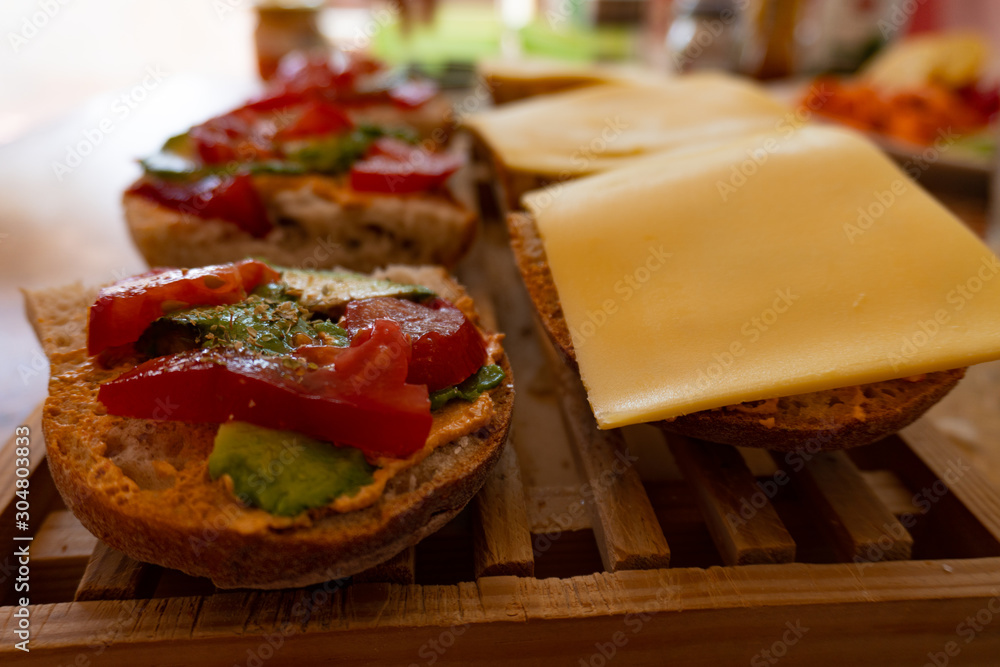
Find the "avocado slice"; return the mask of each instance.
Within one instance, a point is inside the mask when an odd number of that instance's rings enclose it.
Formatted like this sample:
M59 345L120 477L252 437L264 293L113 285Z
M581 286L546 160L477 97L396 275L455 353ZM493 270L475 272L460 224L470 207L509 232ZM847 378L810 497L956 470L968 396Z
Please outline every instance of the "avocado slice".
M376 280L364 275L343 271L322 271L276 268L282 272L282 279L288 286L286 293L290 296L297 299L299 304L306 308L332 316L339 315L345 305L353 300L381 297L393 297L421 301L435 296L434 292L427 287L393 282L388 280Z
M279 516L293 516L308 509L325 506L342 496L352 497L374 481L373 474L377 468L367 462L361 450L320 441L296 432L268 429L241 422L230 422L220 425L208 463L209 473L213 481L227 474L232 481L234 494L247 504Z

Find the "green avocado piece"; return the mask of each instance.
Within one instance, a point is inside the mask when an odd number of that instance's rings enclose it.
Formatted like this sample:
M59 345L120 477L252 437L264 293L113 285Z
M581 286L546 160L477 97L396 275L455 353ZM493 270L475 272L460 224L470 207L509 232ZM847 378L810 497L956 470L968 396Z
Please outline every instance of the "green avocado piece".
M369 127L360 127L348 133L323 138L308 140L300 147L288 153L289 160L302 166L306 171L329 174L337 174L347 172L354 163L365 155L373 142L384 134L380 129Z
M471 402L476 400L482 393L499 386L506 374L500 366L492 364L483 366L475 374L459 384L436 391L430 394L431 407L432 411L439 409L452 400L459 399Z
M349 301L377 297L390 297L403 298L419 301L436 296L433 291L423 286L398 283L387 280L376 280L364 275L341 271L320 271L275 268L282 272L282 280L288 285L287 294L297 299L299 304L311 310L336 316Z
M241 501L275 515L292 516L309 509L324 506L343 496L353 497L362 488L372 483L376 467L369 464L361 451L353 447L339 446L317 440L296 432L267 429L241 422L230 422L220 426L208 464L210 476L215 480L226 474L232 479L234 492Z

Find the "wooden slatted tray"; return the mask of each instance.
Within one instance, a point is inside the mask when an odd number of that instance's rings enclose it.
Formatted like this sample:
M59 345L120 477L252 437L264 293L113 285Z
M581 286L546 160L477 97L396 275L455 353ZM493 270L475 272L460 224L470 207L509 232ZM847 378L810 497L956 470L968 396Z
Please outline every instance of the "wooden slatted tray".
M490 322L504 330L517 379L518 395L511 440L497 469L470 507L444 529L383 565L348 580L290 591L217 591L207 581L132 560L98 542L65 510L46 468L37 413L28 422L32 439L31 507L30 654L16 650L16 563L10 554L0 559L4 596L0 610L2 664L61 665L123 664L132 665L308 664L369 665L493 664L603 665L615 658L628 665L825 664L1000 664L1000 496L952 443L923 421L878 444L844 453L782 455L695 442L642 427L603 432L596 429L581 386L540 334L513 266L502 225L487 223L476 251L460 272ZM16 546L13 450L13 440L0 453L0 542Z

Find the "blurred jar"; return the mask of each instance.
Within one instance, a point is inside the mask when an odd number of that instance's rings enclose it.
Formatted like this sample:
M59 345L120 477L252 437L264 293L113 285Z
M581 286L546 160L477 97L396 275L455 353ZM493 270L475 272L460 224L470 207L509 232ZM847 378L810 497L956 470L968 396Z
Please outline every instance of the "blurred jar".
M764 80L788 77L797 71L797 52L796 33L803 0L743 0L740 4L744 6L742 26L742 46L738 68L744 73Z
M740 12L737 5L746 4L746 0L675 0L673 7L673 18L666 36L667 55L679 71L706 69L735 70L738 62L740 41Z
M264 0L257 5L258 22L255 34L255 42L259 72L264 79L269 79L275 72L282 57L292 51L326 51L329 46L319 27L319 15L323 5L322 0Z

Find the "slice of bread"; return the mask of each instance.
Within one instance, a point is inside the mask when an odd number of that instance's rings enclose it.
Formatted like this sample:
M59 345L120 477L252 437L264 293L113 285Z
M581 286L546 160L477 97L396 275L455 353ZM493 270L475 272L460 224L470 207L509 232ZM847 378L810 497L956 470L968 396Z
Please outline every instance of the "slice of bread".
M506 440L513 401L512 373L505 355L499 362L508 376L502 385L490 392L494 415L487 426L435 449L424 461L390 479L379 501L364 509L343 514L315 511L293 517L279 517L241 504L225 487L224 480L210 481L206 463L218 426L111 417L97 400L98 385L122 371L101 369L86 355L86 315L98 291L78 285L25 293L28 316L51 363L50 394L44 405L43 422L49 468L64 501L85 527L109 545L134 558L210 578L220 588L250 587L271 589L304 586L357 573L391 557L445 525L471 500L496 463ZM448 298L478 322L467 294L440 269L392 267L376 275L394 280L426 285Z
M812 451L842 449L869 444L898 431L914 421L952 389L964 375L965 369L956 369L927 375L739 404L697 412L656 423L662 430L712 442L785 451L808 449ZM575 352L540 236L531 214L512 213L507 218L512 250L529 295L551 340L568 362L575 365Z
M364 272L392 264L454 266L465 254L475 236L476 215L445 191L407 194L358 193L349 187L344 179L319 175L265 175L254 176L255 186L276 225L264 238L256 238L231 223L221 220L206 219L165 207L138 195L126 193L123 199L126 220L134 241L150 266L192 267L231 262L251 255L282 265L306 268L332 268L337 266Z

